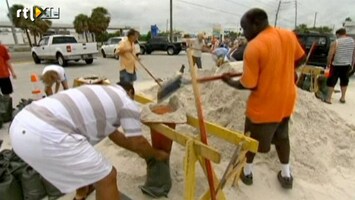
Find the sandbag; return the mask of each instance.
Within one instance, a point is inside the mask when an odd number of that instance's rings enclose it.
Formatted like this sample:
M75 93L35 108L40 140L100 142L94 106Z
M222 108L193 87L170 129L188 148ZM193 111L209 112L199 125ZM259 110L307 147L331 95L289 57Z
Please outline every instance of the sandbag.
M3 122L8 122L12 120L12 114L13 110L12 103L12 98L8 96L6 96L0 95L0 115L2 119Z
M37 172L30 166L26 163L13 152L12 153L10 161L9 170L20 183L22 188L22 192L24 199L25 200L36 200L44 198L47 194L40 177L40 174Z
M22 189L20 182L12 175L8 169L10 162L12 153L11 150L3 150L0 154L0 195L1 199L6 200L23 200Z
M42 177L41 178L42 182L44 186L46 192L48 196L48 200L56 200L63 196L64 194L60 192L61 191L54 186L48 181Z
M13 110L12 117L13 118L25 107L33 102L33 99L21 99L19 103L18 104L17 106L16 104L16 109L14 112Z
M327 78L323 75L317 78L317 89L316 93L317 97L320 97L322 99L326 99L328 95L328 88L326 82L327 82Z
M36 172L33 168L27 165L26 167L22 168L21 173L19 179L20 180L23 191L23 195L25 200L35 200L42 199L47 196L47 194L43 184L40 177L40 174Z
M17 179L11 174L6 171L7 170L2 170L0 176L0 196L2 200L23 200L22 190L21 185Z
M168 194L172 186L172 182L170 172L169 161L157 161L156 159L152 158L148 160L147 161L147 175L145 184L142 186L140 186L140 188L144 194L146 194L154 198L167 197Z

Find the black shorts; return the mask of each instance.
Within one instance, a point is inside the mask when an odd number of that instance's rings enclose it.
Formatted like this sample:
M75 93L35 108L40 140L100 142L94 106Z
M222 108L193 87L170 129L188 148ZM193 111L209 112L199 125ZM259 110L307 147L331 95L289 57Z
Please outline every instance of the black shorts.
M351 67L350 65L346 65L342 66L331 66L330 71L330 76L327 80L327 86L330 87L335 87L339 78L340 78L340 85L341 87L345 87L348 86L349 80L349 74Z
M275 145L279 144L283 142L289 142L289 117L283 119L280 123L259 123L261 124L254 123L248 118L246 118L245 123L245 133L250 132L250 137L258 141L259 141L259 143L258 152L265 153L269 151L270 149L271 144L275 144Z
M8 95L12 93L13 91L13 89L11 81L9 77L7 78L0 78L0 85L1 91L3 95Z
M192 56L193 60L193 65L195 65L195 63L200 70L202 68L202 64L201 57L196 57Z

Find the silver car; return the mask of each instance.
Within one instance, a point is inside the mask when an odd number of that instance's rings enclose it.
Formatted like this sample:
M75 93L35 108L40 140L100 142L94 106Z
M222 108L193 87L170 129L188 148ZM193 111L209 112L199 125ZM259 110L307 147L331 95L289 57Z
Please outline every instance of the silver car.
M116 52L116 47L117 49L119 42L125 37L113 37L109 39L108 40L108 41L104 43L100 50L101 53L104 58L109 57L113 57L117 59L118 59L118 57L115 52Z

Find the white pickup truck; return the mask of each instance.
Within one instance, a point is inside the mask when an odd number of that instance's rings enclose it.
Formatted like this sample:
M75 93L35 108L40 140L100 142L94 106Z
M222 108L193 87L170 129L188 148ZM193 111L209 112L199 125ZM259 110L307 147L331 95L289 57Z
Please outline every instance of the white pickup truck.
M52 35L50 36L46 36L42 38L39 42L37 46L32 47L32 51L31 49L33 59L36 64L40 64L42 60L56 61L62 66L66 66L70 60L79 61L80 59L84 60L88 64L92 64L94 59L98 54L97 43L78 43L75 37L70 35Z

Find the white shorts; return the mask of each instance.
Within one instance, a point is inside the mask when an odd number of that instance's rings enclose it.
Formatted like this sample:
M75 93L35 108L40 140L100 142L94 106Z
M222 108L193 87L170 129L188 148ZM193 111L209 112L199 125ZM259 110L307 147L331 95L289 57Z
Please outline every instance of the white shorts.
M53 127L46 127L41 120L40 120L27 111L23 110L16 117L12 123L9 130L12 147L16 154L32 167L46 179L64 193L70 193L81 187L97 182L107 176L112 171L112 165L98 152L94 148L86 139L84 136L77 134L68 134L64 133L63 139L58 142L51 140L46 137L43 137L43 134L51 134L45 130L53 129ZM34 128L29 125L29 121L33 124L38 125L38 129L34 130Z

